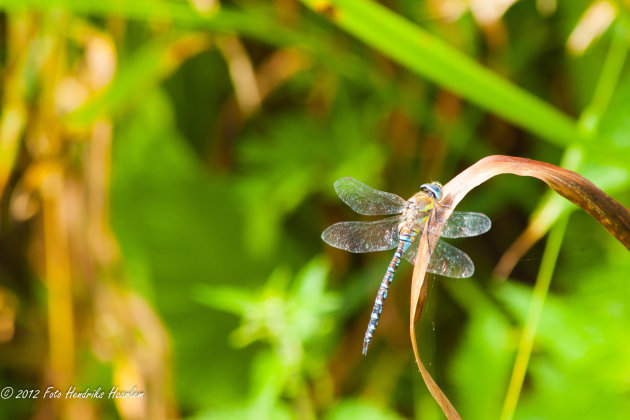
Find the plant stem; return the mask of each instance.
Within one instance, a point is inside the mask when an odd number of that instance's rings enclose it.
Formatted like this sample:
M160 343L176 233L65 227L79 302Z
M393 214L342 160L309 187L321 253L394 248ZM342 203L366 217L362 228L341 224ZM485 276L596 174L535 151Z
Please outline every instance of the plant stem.
M610 103L625 63L629 48L627 35L628 29L625 22L621 21L614 26L609 49L602 68L590 105L584 112L586 118L580 118L580 120L588 120L591 115L595 120L595 125L591 127L588 123L584 124L590 135L594 135L597 129L599 121L607 109Z
M543 256L541 266L536 281L531 302L522 336L519 345L515 363L501 414L501 420L512 420L520 394L524 378L527 370L533 344L548 291L568 221L568 214L560 217L550 232Z
M501 415L501 420L508 420L512 419L519 398L530 357L533 344L542 311L549 287L556 259L560 248L570 212L560 213L554 226L550 231L549 239L546 246L541 266L534 289L534 293L523 333L521 338ZM606 112L619 79L628 53L627 32L626 22L619 22L614 27L610 46L605 60L590 104L581 114L578 124L579 129L582 133L581 139L593 140L595 138L601 117ZM580 142L575 140L568 146L563 155L561 166L572 169L576 169L581 165L584 158ZM553 201L562 199L555 195L547 201L547 205L553 205ZM569 206L565 201L562 206Z

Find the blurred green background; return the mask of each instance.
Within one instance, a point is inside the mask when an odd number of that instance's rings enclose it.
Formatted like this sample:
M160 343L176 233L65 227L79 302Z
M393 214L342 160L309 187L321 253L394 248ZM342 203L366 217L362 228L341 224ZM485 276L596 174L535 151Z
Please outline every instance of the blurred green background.
M402 263L367 358L361 356L362 340L373 300L392 253L354 255L328 247L319 236L328 225L343 220L360 219L335 196L333 182L344 175L408 198L426 181L446 181L482 157L492 154L516 155L561 165L583 174L622 203L630 204L630 86L628 1L482 0L295 1L143 0L1 0L0 10L2 98L0 114L0 387L43 390L38 399L0 399L0 418L15 419L438 419L444 416L424 386L413 359L408 332L410 264ZM457 209L484 212L494 221L492 230L481 237L452 241L476 262L476 274L468 280L430 276L429 300L418 327L421 357L464 419L624 419L630 411L630 253L583 211L554 196L536 179L501 175L475 189ZM79 390L144 390L143 399L67 399L65 392L72 385ZM518 352L525 378L508 387ZM63 399L42 399L48 385L64 392ZM525 324L536 338L522 339Z

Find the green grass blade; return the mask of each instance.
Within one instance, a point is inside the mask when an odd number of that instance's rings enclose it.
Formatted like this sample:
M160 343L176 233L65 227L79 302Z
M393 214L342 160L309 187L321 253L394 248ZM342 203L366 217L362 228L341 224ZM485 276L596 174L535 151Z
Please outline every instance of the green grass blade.
M301 0L313 9L325 13L332 21L370 46L381 52L416 73L460 95L481 107L553 143L563 146L580 137L575 121L549 104L490 71L461 52L412 23L373 1L359 0L335 0L329 3L318 0Z
M511 420L514 415L525 377L534 341L557 260L562 244L568 221L568 215L564 214L552 229L544 251L540 268L534 288L532 299L521 339L519 344L515 362L508 388L501 415L501 420Z
M276 23L272 17L266 14L263 8L244 11L234 8L222 8L212 13L205 15L198 12L185 2L173 1L135 0L131 1L123 0L102 1L82 0L0 0L0 10L11 12L34 10L42 11L67 10L76 14L100 16L104 15L119 16L132 20L169 22L177 26L181 26L190 29L207 29L218 32L237 33L264 41L274 45L280 45L288 39L288 29Z

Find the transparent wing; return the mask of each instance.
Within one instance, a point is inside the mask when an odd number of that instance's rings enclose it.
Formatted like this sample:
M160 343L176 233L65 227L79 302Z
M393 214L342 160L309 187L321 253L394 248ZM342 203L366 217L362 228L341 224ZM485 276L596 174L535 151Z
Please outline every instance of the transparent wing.
M376 221L368 222L353 221L337 223L327 228L322 234L322 239L331 246L355 253L361 253L386 250L391 249L396 247L398 243L398 225L400 221L400 216L396 216Z
M456 238L476 236L487 232L491 227L491 220L485 215L481 213L469 212L453 212L446 224L441 233L441 237L450 238Z
M334 185L336 192L343 202L353 209L357 213L365 215L385 215L401 213L405 205L406 201L400 197L394 194L377 190L374 189L355 179L346 177L338 179Z
M431 273L454 278L466 278L472 276L474 272L474 265L469 256L462 251L439 239L434 250L428 265L427 271ZM421 239L419 236L409 247L404 253L404 256L410 263L415 264L415 260L418 250L418 244Z

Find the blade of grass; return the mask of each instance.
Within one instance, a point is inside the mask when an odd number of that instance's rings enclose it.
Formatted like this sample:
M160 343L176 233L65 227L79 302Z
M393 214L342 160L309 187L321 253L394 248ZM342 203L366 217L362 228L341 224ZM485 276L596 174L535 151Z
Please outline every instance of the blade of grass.
M298 28L284 25L277 20L277 15L273 8L264 6L249 7L240 9L226 7L207 15L202 15L185 2L146 0L99 2L76 0L25 0L18 2L10 0L0 0L0 9L10 13L27 10L33 10L47 12L62 8L68 9L75 14L90 16L116 16L138 21L171 23L175 28L207 30L222 34L236 34L278 47L295 48L315 58L318 64L329 68L343 76L362 83L366 80L370 80L384 89L393 89L392 81L379 69L367 65L362 58L340 47L328 31L318 25L307 25ZM416 102L407 97L399 97L396 102L409 103L408 107L416 107Z
M584 111L581 119L585 121L586 128L592 132L596 132L600 120L608 108L618 83L627 58L628 50L630 46L628 42L629 22L622 18L614 24L609 48L590 104Z
M312 0L300 0L315 11L324 14L336 24L372 47L416 73L466 98L472 102L541 137L557 145L565 146L581 136L575 121L551 105L495 74L445 42L373 1L359 0L336 0L332 1Z
M534 341L556 263L566 229L569 215L565 214L559 219L551 230L543 255L540 269L536 281L523 333L519 344L513 371L509 384L500 419L505 420L512 420L515 411L527 369Z
M540 179L558 194L580 207L592 217L620 242L630 250L630 210L611 197L590 181L577 173L554 165L529 159L498 155L483 158L459 174L450 181L444 185L441 204L451 207L440 215L440 219L447 220L453 209L469 191L494 176L507 173L522 176L528 176Z
M579 121L579 126L584 133L583 138L593 141L601 119L608 108L624 67L630 46L628 42L628 22L624 19L620 19L613 28L610 46L608 51L590 103L583 112ZM527 228L502 256L494 271L494 275L500 279L507 278L516 264L527 251L544 236L563 213L570 212L576 209L554 194L547 194L534 211ZM583 153L579 141L575 141L564 152L561 162L561 166L568 169L578 170L584 159ZM618 189L624 185L618 185ZM592 180L597 182L597 178Z
M220 32L235 32L253 37L275 45L292 38L287 35L289 29L276 24L276 20L272 18L262 9L253 9L246 11L239 10L235 8L222 8L212 13L205 15L200 13L190 6L187 2L142 0L124 1L54 0L0 0L0 10L11 12L30 10L36 10L49 12L60 9L66 9L78 14L93 15L97 16L108 15L119 16L135 20L158 21L171 22L177 26L183 26L189 29L208 29Z
M426 272L430 258L444 224L436 219L436 213L432 212L426 225L435 226L436 230L428 229L424 229L420 238L418 238L419 244L418 254L416 256L412 281L410 307L410 336L415 360L422 377L429 391L439 405L442 409L448 420L461 420L460 416L445 394L440 388L430 374L422 362L419 355L418 346L415 330L415 322L423 311L427 295L427 291Z
M536 231L541 235L523 239L528 242L517 247L511 247L512 253L520 251L521 255L511 255L509 249L501 260L509 271L498 273L506 278L517 260L552 226L534 288L534 292L517 352L501 415L501 420L511 420L514 415L528 366L534 341L554 269L568 221L569 216L573 209L567 209L568 203L558 203L559 198L553 196L546 201L547 205L559 208L557 212L547 219L534 218L526 231ZM583 112L580 118L579 126L584 133L583 137L590 140L594 139L602 116L608 107L622 71L628 51L627 28L623 20L615 25L610 47L596 86L591 103ZM566 150L563 157L563 163L570 168L578 168L584 159L578 142L574 142ZM538 216L546 214L548 209L544 206L538 210ZM542 226L534 226L535 222L545 224Z
M430 391L448 418L459 418L458 413L426 370L419 356L415 331L415 322L422 312L427 293L426 272L431 255L443 228L457 205L468 192L487 180L499 174L511 174L534 177L541 180L557 193L582 208L603 226L625 246L630 250L630 211L587 179L576 173L553 165L528 159L497 155L485 157L456 176L443 186L443 195L440 203L430 215L426 225L432 227L424 230L418 241L418 251L415 262L411 287L410 318L410 335L415 359L422 376ZM564 228L558 233L559 239L552 240L539 282L541 290L546 290L544 273L551 275L557 254L553 252L554 241L561 241L564 232ZM525 354L529 355L529 351L523 346Z
M6 32L7 38L5 46L6 60L4 72L2 103L0 119L0 196L2 195L13 170L23 134L28 120L28 108L25 102L29 74L28 67L28 59L32 46L27 37L18 35L29 32L24 28L29 28L29 20L22 15L6 22Z

